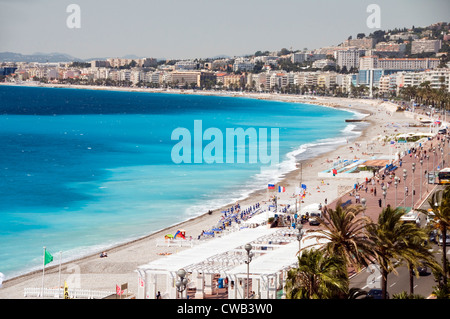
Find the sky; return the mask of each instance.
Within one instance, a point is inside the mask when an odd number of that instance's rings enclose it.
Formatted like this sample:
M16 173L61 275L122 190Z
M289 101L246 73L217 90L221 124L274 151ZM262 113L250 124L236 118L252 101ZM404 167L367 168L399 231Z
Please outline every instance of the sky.
M351 35L355 38L358 33L368 34L375 31L415 26L426 26L438 22L449 22L450 0L256 0L156 0L0 0L0 52L14 52L24 54L60 52L82 59L109 57L121 57L127 55L172 59L187 59L212 57L223 55L234 57L266 50L273 51L283 48L298 50L305 48L312 49L339 44ZM371 3L379 6L380 28L370 28L366 22L374 11L367 12L367 8ZM73 18L73 12L65 11L70 4L76 4L80 8L78 21L80 28L68 28L67 18Z

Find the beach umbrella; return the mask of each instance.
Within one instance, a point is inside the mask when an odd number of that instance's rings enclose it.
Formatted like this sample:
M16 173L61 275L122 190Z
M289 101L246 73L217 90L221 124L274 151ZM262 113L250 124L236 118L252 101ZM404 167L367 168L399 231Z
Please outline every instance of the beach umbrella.
M173 238L173 235L171 234L166 234L165 237L168 238Z

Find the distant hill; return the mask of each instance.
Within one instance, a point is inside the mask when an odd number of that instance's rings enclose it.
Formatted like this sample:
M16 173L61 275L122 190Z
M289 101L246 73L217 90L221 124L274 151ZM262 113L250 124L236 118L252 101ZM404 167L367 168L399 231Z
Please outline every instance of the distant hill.
M85 60L77 58L67 54L59 53L42 53L38 52L30 55L24 55L19 53L9 52L0 52L0 62L38 62L42 63L49 62L64 62L81 61Z

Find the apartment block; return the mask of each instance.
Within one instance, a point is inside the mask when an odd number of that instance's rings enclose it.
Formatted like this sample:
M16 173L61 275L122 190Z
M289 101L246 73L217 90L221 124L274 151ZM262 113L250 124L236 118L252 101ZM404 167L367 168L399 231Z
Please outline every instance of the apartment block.
M369 50L370 49L374 48L375 44L375 39L373 38L363 38L361 39L349 39L343 42L342 45L344 47L355 47L359 49Z
M342 68L345 66L349 71L352 67L357 68L359 67L359 61L360 51L355 49L351 49L349 50L343 50L337 51L336 55L337 65L341 67Z
M412 42L411 51L412 54L416 54L426 52L432 52L436 53L441 49L442 45L442 41L440 40L425 40L421 39L419 40L415 40Z
M405 43L387 42L380 42L375 45L375 49L376 51L385 52L404 52L406 48L406 44Z

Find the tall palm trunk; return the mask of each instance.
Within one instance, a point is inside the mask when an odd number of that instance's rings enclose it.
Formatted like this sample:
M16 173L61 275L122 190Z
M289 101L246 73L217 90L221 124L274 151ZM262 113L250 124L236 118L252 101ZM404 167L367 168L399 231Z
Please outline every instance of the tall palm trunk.
M383 266L382 275L382 284L381 282L382 295L383 299L387 299L387 281L388 271Z
M446 256L447 246L446 242L447 228L445 224L442 229L443 244L442 245L443 249L442 253L443 251L443 282L444 286L447 286L447 278L448 274L447 263L447 258Z
M411 263L409 263L409 269L410 285L410 293L411 295L414 294L414 274L413 267Z

